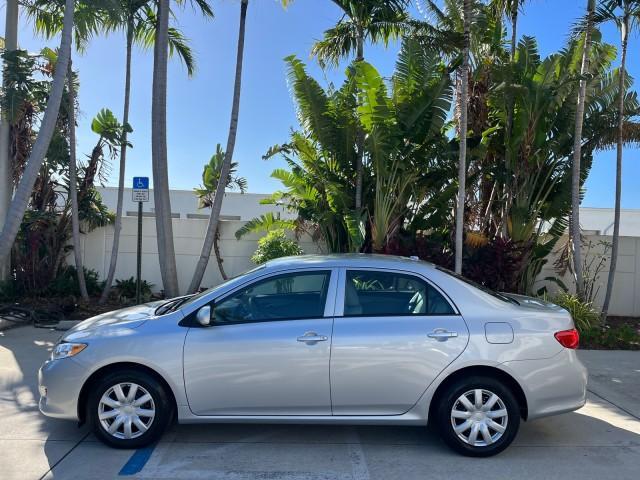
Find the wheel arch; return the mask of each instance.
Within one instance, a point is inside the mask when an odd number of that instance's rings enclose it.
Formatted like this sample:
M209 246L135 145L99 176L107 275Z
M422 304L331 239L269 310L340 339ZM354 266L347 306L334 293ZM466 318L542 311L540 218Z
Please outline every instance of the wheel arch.
M177 412L177 403L175 395L172 389L164 377L155 370L145 365L133 362L117 362L103 366L92 373L83 384L78 398L77 409L78 420L80 425L84 424L86 420L87 408L87 399L92 387L101 377L110 373L125 369L130 370L137 370L147 374L155 378L162 386L169 398L174 412Z
M430 401L428 415L428 421L433 418L440 399L448 386L461 378L473 375L480 376L488 376L502 381L512 392L516 398L520 409L520 415L522 419L527 420L528 416L528 402L524 391L517 380L508 373L501 369L495 367L482 365L468 366L455 371L449 374L437 387Z

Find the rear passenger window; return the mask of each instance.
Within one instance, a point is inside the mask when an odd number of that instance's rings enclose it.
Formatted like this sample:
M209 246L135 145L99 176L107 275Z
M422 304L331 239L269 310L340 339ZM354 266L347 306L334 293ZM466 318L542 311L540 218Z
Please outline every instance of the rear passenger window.
M344 309L344 316L421 315L450 315L455 313L447 300L433 287L426 282L414 276L391 272L359 270L348 270L346 278Z

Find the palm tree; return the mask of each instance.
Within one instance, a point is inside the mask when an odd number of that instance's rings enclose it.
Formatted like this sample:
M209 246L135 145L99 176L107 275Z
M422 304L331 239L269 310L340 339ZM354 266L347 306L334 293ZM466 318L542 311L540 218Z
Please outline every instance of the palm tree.
M145 47L151 47L155 41L155 30L156 14L150 6L151 0L121 0L119 16L114 19L107 19L107 27L110 31L124 27L126 32L125 81L123 116L123 125L128 125L131 88L131 64L132 50L134 41ZM102 305L107 300L115 274L121 233L125 175L127 150L127 133L125 129L123 142L120 149L118 192L112 249L107 276L99 302ZM185 65L190 76L195 72L195 64L192 53L184 37L178 29L168 27L169 54L176 52Z
M510 144L511 134L513 126L514 106L514 101L511 89L507 89L507 107L505 127L505 147L504 156L505 170L507 174L505 185L505 191L503 197L504 204L503 209L503 215L507 215L510 203L510 190L509 173L513 167L511 163L512 152ZM517 49L517 30L519 9L524 4L525 0L492 0L491 6L501 19L503 14L510 18L511 25L510 56L510 62L512 66L515 61L515 56ZM507 231L507 223L503 222L503 232Z
M459 155L458 178L458 193L456 213L455 246L455 272L461 275L462 267L463 237L466 187L467 114L468 98L468 87L470 44L470 37L472 6L472 0L463 0L463 17L464 23L463 38L462 65L459 72L460 77L459 102L461 111L459 118Z
M152 164L154 191L155 217L160 268L165 293L167 297L177 296L179 292L173 237L171 210L169 194L167 155L166 120L168 38L169 0L157 0L157 11L156 38L154 46L154 60L152 94Z
M214 200L216 190L220 176L220 172L225 158L225 154L219 143L216 147L216 152L205 166L202 175L202 188L195 189L195 193L200 198L200 208L211 208ZM232 162L230 166L228 180L225 188L239 189L240 193L245 193L247 189L247 179L236 175L238 165L237 162ZM223 280L227 280L228 278L224 269L218 243L219 237L219 227L215 233L213 249L221 276Z
M0 222L4 222L11 199L13 187L12 180L12 165L13 161L10 155L10 124L3 111L0 120L0 183ZM9 52L17 49L18 11L19 13L18 0L7 0L6 7L6 16L4 46L5 52ZM5 259L0 259L0 281L5 281L9 278L10 270L10 258L8 255Z
M391 40L398 37L409 29L411 23L405 10L410 1L407 0L332 0L344 13L343 18L333 27L325 32L323 39L315 43L312 49L312 55L317 57L322 66L329 64L336 66L342 58L355 54L355 62L364 61L364 45L367 40L374 43L382 41L385 45ZM356 140L357 145L355 207L358 211L362 206L363 170L364 147L365 139L364 131L360 128Z
M76 136L75 132L76 124L75 116L76 102L75 81L70 57L67 69L67 99L68 103L67 112L69 119L69 174L70 180L69 197L71 206L72 240L76 270L81 297L85 301L89 301L84 274L82 249L80 239L80 228L77 187L77 169ZM75 15L74 30L77 51L83 52L86 48L87 41L110 21L116 13L108 0L91 3L80 3ZM26 5L27 13L34 18L36 32L50 38L62 30L62 19L61 4L44 0L35 0Z
M211 212L205 237L200 255L188 291L192 294L200 287L212 249L218 227L220 213L226 185L229 177L232 161L236 138L239 112L243 60L246 16L248 0L241 0L240 17L237 52L235 78L232 108L229 132L224 160L222 164L211 208Z
M619 244L622 177L622 166L625 129L624 115L626 88L626 65L628 42L630 29L637 25L640 18L640 0L608 0L603 7L598 10L597 22L611 21L615 23L621 33L621 62L619 70L619 92L617 121L618 129L616 152L616 181L615 198L614 227L612 240L611 259L606 291L602 309L602 319L606 322L615 277ZM615 14L617 9L621 10L620 15Z
M68 63L67 78L68 89L67 93L68 99L69 135L69 194L71 206L72 234L72 242L73 246L76 271L81 297L85 302L89 302L89 295L87 290L84 272L80 236L80 227L77 188L77 170L75 121L75 89L74 78L71 58Z
M170 297L178 295L179 291L173 235L168 175L166 116L167 84L167 69L169 49L169 28L170 4L169 0L157 0L157 15L154 48L154 61L152 91L152 163L156 228L160 268L165 294ZM192 0L200 9L205 16L212 16L213 13L206 0Z
M572 209L570 221L570 232L573 249L574 271L576 282L576 293L581 299L583 291L583 284L581 250L581 237L579 215L580 202L581 166L582 132L583 128L587 82L586 75L589 71L591 44L595 7L595 0L587 0L587 14L582 57L581 78L576 110L572 172L572 186L571 193Z
M25 169L19 182L8 210L6 218L0 237L0 259L4 259L8 256L19 229L27 207L32 190L49 146L56 124L64 88L68 65L70 60L72 35L74 22L74 0L65 0L65 6L59 52L51 90L43 119Z

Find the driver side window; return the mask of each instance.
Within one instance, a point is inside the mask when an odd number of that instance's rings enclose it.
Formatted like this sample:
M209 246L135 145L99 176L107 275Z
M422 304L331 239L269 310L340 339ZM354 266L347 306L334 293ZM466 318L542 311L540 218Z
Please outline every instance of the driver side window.
M214 324L229 324L323 317L331 271L314 271L312 272L299 272L274 276L254 283L236 292L215 305L214 312Z

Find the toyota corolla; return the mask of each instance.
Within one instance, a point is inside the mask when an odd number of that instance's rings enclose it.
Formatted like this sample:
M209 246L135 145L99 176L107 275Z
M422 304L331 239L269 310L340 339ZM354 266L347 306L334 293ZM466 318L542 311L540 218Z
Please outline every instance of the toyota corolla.
M180 423L297 423L434 425L446 443L462 454L487 457L505 449L515 438L520 422L579 409L585 403L587 372L576 356L579 335L567 310L534 298L492 292L432 264L406 258L370 255L296 256L275 260L200 294L127 308L85 320L64 335L39 371L40 409L45 415L89 423L98 438L114 447L137 448L157 440L173 417Z

